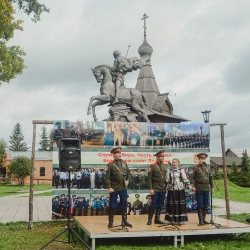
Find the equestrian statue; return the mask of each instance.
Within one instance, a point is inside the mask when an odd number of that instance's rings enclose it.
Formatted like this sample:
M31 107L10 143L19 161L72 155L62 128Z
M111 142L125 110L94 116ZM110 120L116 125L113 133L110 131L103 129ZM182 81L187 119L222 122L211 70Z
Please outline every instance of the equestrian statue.
M92 109L94 121L98 120L96 116L95 109L96 106L103 105L109 103L110 108L109 112L111 117L107 120L114 121L134 121L149 122L145 109L146 109L146 100L142 93L138 90L133 88L126 88L124 85L124 75L128 73L136 70L140 68L147 63L136 57L128 58L121 56L120 51L116 50L113 54L115 59L113 68L104 64L96 67L92 70L97 82L101 83L100 90L100 95L90 97L87 115L91 114L91 107Z

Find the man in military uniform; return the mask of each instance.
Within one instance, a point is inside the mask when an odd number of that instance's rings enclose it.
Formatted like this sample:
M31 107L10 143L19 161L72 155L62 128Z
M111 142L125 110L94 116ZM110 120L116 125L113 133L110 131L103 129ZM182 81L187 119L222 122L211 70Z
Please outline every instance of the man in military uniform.
M82 216L84 205L83 198L81 197L79 197L79 199L77 203L77 208L78 212L77 210L78 213L77 214L78 216Z
M56 143L57 147L59 147L59 140L64 137L64 132L62 128L61 130L61 122L56 122L55 124L56 128L54 130L54 137L53 139Z
M154 212L155 210L155 224L165 224L160 219L161 208L163 208L166 191L166 181L167 165L164 164L164 154L165 150L162 150L158 152L153 156L156 156L157 160L156 162L149 166L148 171L148 176L149 190L150 194L152 197L152 201L151 206L149 210L148 216L148 220L147 225L151 225Z
M114 144L114 131L113 133L112 129L110 125L107 129L107 132L105 134L104 141L104 145L107 147L112 147Z
M108 228L112 228L113 226L114 217L115 209L116 208L118 204L117 199L119 194L120 200L120 205L122 209L122 220L125 226L132 227L132 225L131 224L127 222L127 187L130 181L131 177L131 175L128 167L126 162L124 162L121 158L121 147L117 147L111 150L112 155L113 153L114 161L110 162L106 167L106 175L105 182L106 180L106 185L110 194L109 217L109 221Z
M100 212L101 208L101 202L98 196L96 199L96 205L95 203L96 207L96 216L98 216Z
M60 205L59 196L56 196L54 202L52 204L52 211L54 212L56 219L59 219L60 209Z
M141 138L139 133L138 132L138 126L137 124L133 124L131 127L131 131L128 138L129 144L131 146L140 146L140 138Z
M151 204L151 195L147 195L146 197L147 201L144 205L144 208L148 210L150 208Z
M135 214L136 210L141 210L143 207L143 202L139 200L140 196L139 194L135 194L135 196L136 200L133 202L132 209L134 212Z
M139 184L140 190L144 190L147 189L148 184L147 181L147 175L145 174L145 170L143 169L140 170L139 180Z
M190 184L191 182L190 189L191 189L196 192L196 197L198 206L197 210L198 214L199 222L198 226L201 226L205 224L210 224L205 220L206 216L206 210L209 204L209 200L210 180L209 182L210 171L207 166L205 162L206 159L208 155L205 153L201 153L197 155L197 156L199 160L199 165L193 167L193 172L190 178ZM211 190L213 193L213 183L211 183Z

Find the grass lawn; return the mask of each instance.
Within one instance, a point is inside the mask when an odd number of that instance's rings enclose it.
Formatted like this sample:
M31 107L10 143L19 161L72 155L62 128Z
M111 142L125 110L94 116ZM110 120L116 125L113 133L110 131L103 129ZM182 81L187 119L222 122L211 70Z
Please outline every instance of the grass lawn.
M229 181L228 180L228 185L229 199L232 201L245 202L250 203L250 188L246 188L240 187L236 185ZM216 180L215 182L217 185L219 189L218 191L215 185L214 189L213 198L225 199L224 182L224 180Z
M0 185L0 197L13 195L25 193L28 193L29 191L30 186L28 185L21 186L15 185L10 185L2 184L4 185ZM34 190L37 191L48 190L52 189L52 188L51 184L36 184L38 185L34 185Z
M34 230L27 230L27 222L23 222L0 224L0 250L28 250L38 249L50 240L56 235L63 230L66 223L66 221L54 221L50 222L34 223ZM185 246L180 249L195 250L201 249L214 250L235 250L240 249L245 250L250 249L250 235L246 234L241 239L235 239L230 235L219 235L197 236L185 236ZM130 249L141 250L154 250L177 249L173 247L173 236L168 241L166 236L162 242L159 237L148 237L146 238L135 238L113 239L97 239L96 244L96 250L102 250L106 249L113 250L126 250ZM72 243L71 245L57 242L54 242L46 247L47 250L54 250L58 249L62 250L73 249L78 250L86 248L78 242L76 246ZM240 215L231 215L232 219L241 222L245 222L245 219L250 217L250 214L244 214ZM67 240L67 235L65 232L58 240Z
M50 191L46 192L37 194L34 194L34 196L51 196L52 198L52 191Z

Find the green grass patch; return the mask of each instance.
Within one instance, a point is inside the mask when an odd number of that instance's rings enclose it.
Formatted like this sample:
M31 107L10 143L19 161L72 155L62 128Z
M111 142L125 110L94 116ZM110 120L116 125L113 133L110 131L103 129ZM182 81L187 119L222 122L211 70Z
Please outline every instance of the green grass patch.
M228 182L228 188L229 198L231 201L244 202L250 203L250 188L246 188L240 187L236 185L229 181ZM225 199L225 193L224 184L224 180L216 180L215 182L217 185L219 189L218 191L215 185L214 189L213 198Z
M219 206L214 206L213 204L213 208L223 208Z
M51 196L52 198L52 191L47 191L49 192L38 193L40 194L34 194L34 196Z
M231 215L231 220L243 223L246 223L247 225L246 220L248 218L250 218L250 213L245 213L241 214L231 214L230 217ZM225 218L226 220L227 216L228 215L221 215L218 217Z
M17 250L38 249L44 245L65 228L67 221L51 221L49 222L39 222L34 223L34 229L30 230L27 230L27 222L23 222L0 224L0 250ZM218 235L196 236L185 236L185 246L180 249L194 250L203 249L212 250L216 250L220 249L225 250L237 250L239 249L246 250L250 249L250 236L248 233L239 239L235 239L232 235ZM142 250L161 250L170 249L174 250L173 243L173 237L164 237L164 241L160 241L160 237L149 237L145 238L138 238L96 239L96 250L102 250L106 249L113 250L125 250L129 249ZM82 244L78 243L75 246L73 243L69 245L64 243L53 242L44 249L49 250L53 250L57 249L64 250L73 249L78 250L86 249ZM232 214L231 216L234 221L245 222L245 219L250 217L250 214L246 214L236 215ZM62 240L67 241L67 233L65 233L57 240ZM74 224L72 221L72 227L74 228ZM78 232L77 228L75 232Z
M13 185L7 184L9 185L4 184L0 185L0 197L14 195L26 193L29 193L30 187L29 185L20 186L18 185ZM34 191L38 191L49 190L51 189L52 191L52 187L51 184L36 184L38 185L34 185ZM1 247L0 249L1 250Z

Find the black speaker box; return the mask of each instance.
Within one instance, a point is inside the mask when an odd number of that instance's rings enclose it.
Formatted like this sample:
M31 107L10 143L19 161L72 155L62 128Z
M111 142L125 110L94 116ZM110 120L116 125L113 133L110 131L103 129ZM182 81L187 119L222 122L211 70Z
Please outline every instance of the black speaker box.
M81 168L81 147L80 140L75 138L63 138L59 140L59 171L65 172L72 171L79 171Z

